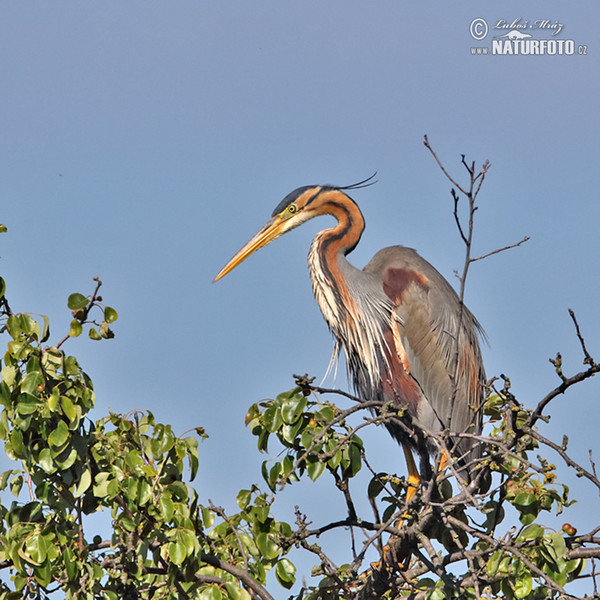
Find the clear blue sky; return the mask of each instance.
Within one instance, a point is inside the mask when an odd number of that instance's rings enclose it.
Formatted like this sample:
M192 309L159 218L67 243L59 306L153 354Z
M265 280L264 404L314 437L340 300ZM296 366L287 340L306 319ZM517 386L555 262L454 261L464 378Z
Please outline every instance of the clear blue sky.
M313 234L330 222L317 219L254 256L215 286L210 282L221 267L262 224L283 196L301 184L349 184L378 172L378 185L355 192L368 226L352 261L362 267L379 248L398 243L414 247L454 283L453 271L462 265L463 250L453 223L449 186L421 142L425 132L449 169L463 178L459 156L492 163L477 213L475 252L480 254L531 235L527 245L476 264L468 281L467 302L486 330L491 344L483 350L489 376L507 373L520 400L531 407L558 382L547 359L562 351L567 374L580 368L582 358L566 308L575 309L591 352L600 357L598 199L600 7L552 1L485 5L480 2L410 4L393 1L213 2L196 0L83 3L67 0L60 2L3 2L0 6L0 220L10 229L2 238L0 266L12 308L50 315L55 342L68 330L67 294L92 291L92 275L101 276L105 300L119 311L115 341L98 344L76 339L67 345L96 382L99 418L109 407L117 412L146 407L180 432L201 424L212 437L201 446L200 494L231 508L235 491L260 479L255 442L242 423L248 405L292 387L292 372L324 376L332 348L331 337L312 298L305 257ZM565 25L558 38L587 47L587 56L473 56L470 48L491 45L497 21L546 19ZM592 381L554 402L548 435L570 434L573 456L585 464L589 448L600 451L597 435L599 381ZM369 437L383 468L404 472L402 453L381 429ZM592 492L568 516L576 527L598 511L598 496ZM291 488L282 500L309 510L319 489ZM480 43L471 38L468 27L476 17L486 19L491 31ZM548 39L549 32L533 29L534 39ZM341 371L333 385L347 385Z

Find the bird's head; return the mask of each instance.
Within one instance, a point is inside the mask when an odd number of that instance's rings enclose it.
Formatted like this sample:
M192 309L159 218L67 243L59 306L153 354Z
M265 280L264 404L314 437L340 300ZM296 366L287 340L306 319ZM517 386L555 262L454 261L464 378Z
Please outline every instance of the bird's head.
M338 187L328 185L318 186L306 186L300 187L288 194L275 208L270 219L235 255L223 268L214 279L214 283L225 276L254 252L307 221L322 214L335 214L334 209L336 202L352 202L343 191L372 185L373 176L352 186Z
M316 197L324 187L321 186L305 186L295 190L286 196L277 206L273 212L271 217L263 227L248 241L222 269L215 278L214 282L218 281L256 251L291 230L297 227L308 220L321 214L314 205L311 209L312 199Z

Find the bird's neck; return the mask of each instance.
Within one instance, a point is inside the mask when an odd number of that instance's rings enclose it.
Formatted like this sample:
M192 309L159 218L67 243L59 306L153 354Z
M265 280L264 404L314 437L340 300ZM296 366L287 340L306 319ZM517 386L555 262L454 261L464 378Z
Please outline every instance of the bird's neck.
M345 256L355 248L361 237L365 227L364 218L358 206L349 197L337 190L329 192L322 192L319 196L319 213L332 215L338 222L334 227L319 232L312 243L311 252L317 252L319 262L326 270L329 265L334 268L340 255Z
M377 397L379 386L377 379L386 359L380 354L386 343L382 337L380 324L390 313L383 291L378 295L370 275L350 264L345 256L358 244L364 228L364 220L357 206L349 198L347 202L337 203L326 211L338 220L336 227L319 232L313 241L309 254L309 266L315 298L337 342L338 351L343 347L346 357L346 364L357 388L363 397ZM365 298L365 289L369 289L369 295Z
M309 266L314 294L326 320L334 332L346 319L341 311L354 313L356 308L347 284L347 273L355 268L344 257L356 247L364 230L364 219L358 206L347 196L335 191L329 199L326 193L322 194L320 212L331 215L338 221L334 227L321 231L315 236L309 252Z

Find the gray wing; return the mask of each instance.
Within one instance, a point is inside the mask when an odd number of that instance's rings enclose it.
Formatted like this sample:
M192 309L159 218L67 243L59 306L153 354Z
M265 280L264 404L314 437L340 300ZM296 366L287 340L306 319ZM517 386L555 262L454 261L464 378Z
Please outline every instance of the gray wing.
M479 434L481 430L483 387L485 378L478 338L483 332L478 322L466 307L461 308L458 296L450 284L435 268L412 249L394 245L378 252L363 270L380 275L384 292L393 303L393 312L410 374L418 383L425 399L419 405L417 421L422 427L435 431L446 429L455 432ZM471 440L465 439L456 445L455 456L466 454L473 446ZM455 394L453 392L453 377L457 358L458 362ZM479 452L473 451L467 459L475 458Z

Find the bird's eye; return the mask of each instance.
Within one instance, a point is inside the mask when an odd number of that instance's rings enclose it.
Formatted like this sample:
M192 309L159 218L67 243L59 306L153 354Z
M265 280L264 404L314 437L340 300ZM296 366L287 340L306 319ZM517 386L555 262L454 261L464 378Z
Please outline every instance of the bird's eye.
M293 214L297 212L297 208L295 204L294 205L293 203L288 206L287 211L291 214Z

